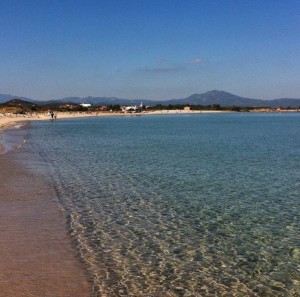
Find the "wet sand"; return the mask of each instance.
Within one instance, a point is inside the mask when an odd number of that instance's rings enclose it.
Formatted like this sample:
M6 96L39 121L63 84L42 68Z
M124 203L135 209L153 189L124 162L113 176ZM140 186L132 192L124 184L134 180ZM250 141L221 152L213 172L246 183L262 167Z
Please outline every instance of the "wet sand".
M51 185L37 174L21 165L20 161L24 156L22 150L17 150L0 155L0 265L0 297L77 297L91 296L92 287L81 263L77 258L70 239L67 233L64 214L60 207Z

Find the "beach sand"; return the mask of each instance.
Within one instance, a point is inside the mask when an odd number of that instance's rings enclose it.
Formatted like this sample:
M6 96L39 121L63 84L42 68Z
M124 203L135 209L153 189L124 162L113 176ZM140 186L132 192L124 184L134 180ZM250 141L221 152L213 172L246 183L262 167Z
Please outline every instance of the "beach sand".
M32 170L25 168L20 161L24 156L22 150L17 150L0 155L0 265L0 297L80 297L92 296L92 285L88 282L88 278L82 265L77 257L67 232L64 214L60 207L52 187L45 179Z
M210 110L187 110L189 111L183 110L159 110L155 111L147 111L140 113L132 113L112 112L57 112L57 119L65 119L85 117L92 117L111 116L134 115L158 115L181 114L191 114L214 113L228 113L228 111ZM22 121L43 120L51 120L49 113L34 113L30 115L29 114L25 115L21 115L7 114L0 113L0 129L5 127L10 124L14 122Z

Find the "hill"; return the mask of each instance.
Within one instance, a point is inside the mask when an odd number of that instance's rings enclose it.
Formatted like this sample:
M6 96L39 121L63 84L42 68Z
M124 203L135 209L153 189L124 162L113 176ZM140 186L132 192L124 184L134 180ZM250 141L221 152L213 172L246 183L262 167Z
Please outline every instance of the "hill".
M164 101L164 104L181 104L200 105L205 106L217 104L223 107L229 106L248 107L274 107L272 108L281 107L300 107L300 99L293 99L289 98L269 100L255 99L242 97L223 91L214 90L205 93L199 94L194 94L186 98L182 99L177 99Z
M12 99L6 102L1 104L2 105L4 105L10 107L19 107L26 108L31 107L35 105L33 102L26 101L21 99Z
M300 99L296 98L283 98L271 100L265 100L242 97L223 91L213 90L200 94L194 94L185 98L180 99L162 100L158 101L141 99L125 99L113 97L92 97L90 96L81 98L79 97L68 97L44 101L35 101L35 100L23 97L17 97L10 95L0 95L0 103L6 102L7 100L14 99L24 100L25 101L43 106L48 106L53 104L70 103L74 103L78 104L83 103L89 103L95 106L106 105L139 105L142 101L145 106L153 106L158 104L165 105L173 104L171 105L183 104L208 106L216 104L222 107L232 106L245 107L282 107L286 108L289 107L296 108L300 107Z
M3 103L5 103L10 100L14 99L18 99L34 103L37 101L29 98L18 96L8 95L4 94L0 94L0 104Z
M139 105L142 101L143 105L152 106L159 104L164 105L188 104L193 105L202 105L204 106L217 104L223 107L231 106L248 107L289 107L298 108L300 105L300 99L283 98L281 99L267 100L248 98L242 97L223 91L216 90L212 90L205 93L199 94L194 94L185 98L181 99L162 100L158 101L141 99L124 99L113 97L85 97L81 98L77 97L69 97L53 100L50 102L57 102L64 103L68 102L73 103L89 103L93 105Z
M198 105L202 105L205 106L210 105L217 104L221 106L238 106L242 107L249 106L266 106L266 104L270 104L270 102L266 100L263 100L247 98L242 97L223 91L214 90L201 94L194 94L184 99L179 100L184 104Z
M85 103L90 103L90 104L99 106L102 105L140 105L141 101L145 105L147 105L152 106L157 104L157 102L152 100L130 99L125 99L114 97L95 97L89 96L87 97L82 97L84 98L76 97L67 97L59 99L55 99L48 101L46 101L42 104L46 103L45 104L57 102L62 103L78 103L76 104Z

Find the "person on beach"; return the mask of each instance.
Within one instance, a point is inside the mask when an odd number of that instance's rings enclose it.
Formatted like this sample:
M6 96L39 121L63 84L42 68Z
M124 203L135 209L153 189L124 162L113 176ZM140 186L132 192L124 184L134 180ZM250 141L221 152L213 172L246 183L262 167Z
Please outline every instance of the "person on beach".
M55 119L54 118L54 112L52 111L50 111L51 120Z

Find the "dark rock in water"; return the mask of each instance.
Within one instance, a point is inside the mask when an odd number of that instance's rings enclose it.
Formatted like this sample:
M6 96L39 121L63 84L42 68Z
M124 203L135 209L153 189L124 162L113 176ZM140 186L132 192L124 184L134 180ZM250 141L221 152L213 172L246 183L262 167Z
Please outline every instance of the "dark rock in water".
M194 261L200 261L198 262L203 261L204 258L202 253L200 251L196 251L194 258Z
M260 296L264 297L265 296L271 296L270 293L271 290L266 286L261 284L258 285L252 290Z
M175 254L179 254L183 252L184 250L184 246L177 246L172 249L172 250Z

